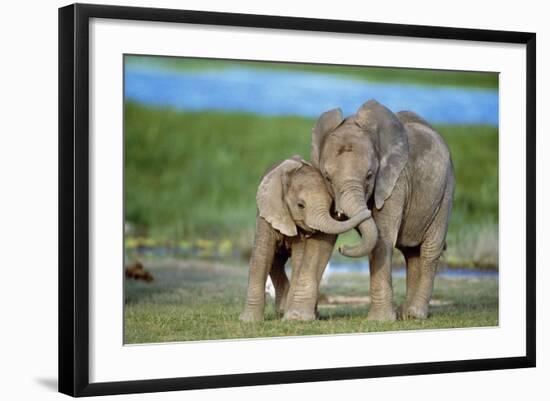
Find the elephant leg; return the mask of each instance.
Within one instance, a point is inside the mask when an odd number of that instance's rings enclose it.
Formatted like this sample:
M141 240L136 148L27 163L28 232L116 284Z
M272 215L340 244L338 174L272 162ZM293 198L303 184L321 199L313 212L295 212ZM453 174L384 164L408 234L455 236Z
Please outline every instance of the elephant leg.
M330 246L330 250L329 252L328 259L326 259L326 263L322 263L318 266L317 273L317 283L318 293L317 300L315 304L315 314L316 318L319 318L320 314L318 310L318 304L320 293L320 289L322 277L328 265L333 252L334 248L338 235L327 235L327 246Z
M406 299L403 305L401 306L399 314L402 318L407 318L406 312L413 300L419 284L421 272L422 264L419 247L411 247L401 249L406 261Z
M451 176L451 181L447 190L444 195L441 206L427 232L424 240L420 247L420 274L414 295L403 314L404 318L411 318L424 319L428 317L429 304L433 291L435 277L437 270L438 262L445 246L445 241L452 202L452 190L454 183Z
M371 307L367 316L368 320L381 321L392 321L396 320L397 316L393 301L392 274L392 261L393 249L396 243L401 224L406 195L406 188L403 183L406 178L400 178L393 190L392 195L386 200L383 208L379 210L374 208L373 215L378 231L378 240L373 250L369 256L370 278L370 287Z
M291 283L290 296L287 303L288 307L283 317L287 320L314 320L316 317L316 308L319 292L319 284L320 278L332 254L336 239L336 235L330 235L322 233L318 233L305 240L305 246L300 268L296 276L296 280Z
M292 297L293 298L301 267L305 251L305 240L301 238L297 238L292 241L291 247L291 275L290 286L288 291L284 308L285 312L289 308Z
M253 321L263 321L265 304L265 287L268 274L272 266L274 260L277 244L275 234L267 222L259 216L256 221L256 235L250 263L249 277L246 300L244 309L240 316L240 320L248 322Z
M424 319L428 317L429 303L432 295L434 282L439 256L428 256L424 255L420 257L420 274L415 293L411 301L406 303L402 310L402 319Z
M391 264L393 246L385 241L379 240L369 258L370 270L370 287L371 307L368 314L367 319L375 321L391 321L396 320L396 312L393 303L393 296Z
M269 273L275 289L275 298L276 312L280 315L284 314L287 296L290 285L288 278L285 271L285 264L288 259L288 252L284 251L276 254L270 273Z

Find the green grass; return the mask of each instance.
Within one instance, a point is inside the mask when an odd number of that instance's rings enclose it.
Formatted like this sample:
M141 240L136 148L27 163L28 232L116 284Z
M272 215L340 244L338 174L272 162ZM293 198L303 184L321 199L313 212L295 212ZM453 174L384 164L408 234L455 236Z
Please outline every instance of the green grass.
M297 153L309 159L310 135L314 120L298 117L268 117L243 114L209 113L182 113L168 110L152 109L129 103L125 105L125 171L126 219L139 227L142 234L154 238L193 242L199 239L218 240L229 239L237 248L248 250L252 244L255 220L255 194L261 175L272 164ZM487 266L495 266L498 262L498 137L497 128L483 126L437 126L451 149L457 181L454 204L448 237L448 259L451 264ZM355 235L351 232L340 241Z
M261 175L272 164L297 153L307 156L309 152L309 134L312 121L296 117L271 118L246 115L215 113L182 113L154 110L130 104L126 108L125 122L126 216L129 221L154 228L167 228L178 232L183 237L200 235L204 237L234 234L254 227L255 215L255 194Z
M441 86L472 87L498 89L498 73L435 70L379 67L349 66L315 64L263 62L253 61L239 61L192 58L166 57L142 56L126 56L125 61L128 65L153 65L158 68L193 71L215 70L239 67L300 72L315 72L345 77L351 79L379 82L390 82L423 84Z
M238 317L244 304L248 273L246 266L215 264L204 262L166 260L155 264L151 262L146 266L156 278L151 284L127 280L125 284L125 330L124 343L129 344L197 340L350 333L471 327L485 327L498 325L498 281L494 279L451 279L437 278L433 298L437 303L430 308L431 314L426 321L402 321L382 323L366 321L369 305L354 306L345 304L334 307L320 305L320 320L312 322L284 322L276 318L272 301L268 301L265 321L257 324L246 324L239 322ZM349 296L368 296L369 280L368 276L356 274L333 275L327 286L321 287L321 292L326 296L344 295ZM404 299L404 278L394 279L395 299L398 304Z

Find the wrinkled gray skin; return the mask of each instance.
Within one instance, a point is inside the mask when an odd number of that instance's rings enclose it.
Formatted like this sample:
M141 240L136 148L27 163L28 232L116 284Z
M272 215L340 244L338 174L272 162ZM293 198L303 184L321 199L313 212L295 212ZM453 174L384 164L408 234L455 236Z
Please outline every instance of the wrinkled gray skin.
M328 111L321 116L312 131L312 164L320 169L334 198L336 212L352 216L363 210L372 210L372 217L357 227L363 238L356 247L343 246L339 251L344 255L354 257L369 256L371 278L370 289L372 305L368 315L369 320L395 320L397 316L393 303L391 261L393 248L398 247L405 257L407 266L407 281L406 300L399 311L402 318L427 318L428 306L431 297L438 260L444 248L455 183L452 163L448 147L438 133L425 121L414 113L405 111L395 114L373 99L363 104L356 114L344 119L339 109Z
M369 211L363 211L346 221L337 221L330 216L332 200L319 171L297 156L280 163L269 170L262 179L257 194L258 215L256 222L255 241L250 263L249 278L245 308L240 317L242 321L262 321L264 316L266 278L269 273L275 288L277 310L288 320L315 320L319 282L331 255L338 234L350 230L370 216ZM287 278L284 268L286 261L291 256L292 267L291 283Z

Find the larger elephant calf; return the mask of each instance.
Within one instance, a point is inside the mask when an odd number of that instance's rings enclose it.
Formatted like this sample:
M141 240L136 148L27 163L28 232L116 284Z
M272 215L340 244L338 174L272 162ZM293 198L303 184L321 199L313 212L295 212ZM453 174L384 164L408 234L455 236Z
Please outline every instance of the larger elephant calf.
M367 317L372 320L395 320L397 316L393 303L391 267L392 252L394 247L400 249L406 259L407 271L406 301L401 308L402 318L426 318L438 261L444 249L455 184L453 169L449 150L441 136L424 120L412 112L400 112L395 114L375 100L370 100L361 106L357 113L344 119L339 109L329 111L321 115L312 131L312 164L320 170L334 199L337 212L349 216L372 210L372 217L358 225L363 239L356 247L342 247L341 254L353 257L370 256L370 292L372 304Z

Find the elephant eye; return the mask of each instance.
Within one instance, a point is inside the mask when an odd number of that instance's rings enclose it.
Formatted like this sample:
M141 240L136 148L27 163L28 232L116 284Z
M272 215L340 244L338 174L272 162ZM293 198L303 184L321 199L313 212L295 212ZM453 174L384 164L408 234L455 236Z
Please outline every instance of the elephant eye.
M367 173L367 179L370 179L372 176L373 175L372 170L369 170Z
M298 201L297 205L300 209L304 209L305 207L305 203L302 201Z
M325 175L325 178L328 183L331 183L331 179L330 178L328 175Z

